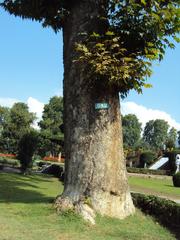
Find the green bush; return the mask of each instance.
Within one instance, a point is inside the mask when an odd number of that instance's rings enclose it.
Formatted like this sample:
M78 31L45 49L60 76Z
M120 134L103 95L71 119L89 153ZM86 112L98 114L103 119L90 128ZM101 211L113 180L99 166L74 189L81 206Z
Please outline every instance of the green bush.
M156 158L156 153L155 153L151 151L146 151L148 152L143 152L140 156L140 167L144 167L146 163L147 167L148 166L152 164Z
M176 187L180 187L180 172L179 172L173 175L173 185Z
M132 173L145 174L160 175L170 175L170 171L166 170L157 170L147 169L141 168L137 168L131 167L133 168L127 167L127 172Z
M179 238L180 240L180 230L179 232L180 226L180 205L170 200L168 200L158 197L151 195L147 195L136 193L132 193L132 195L133 201L135 206L139 208L144 212L149 214L156 218L159 222L171 230L176 234L178 240Z
M29 131L23 135L19 142L18 147L18 157L16 157L20 160L21 168L22 172L26 172L30 169L32 168L33 162L33 156L36 150L38 142L38 135L36 131L35 130L31 130Z
M10 166L14 167L19 165L19 161L16 159L11 159L3 157L0 157L0 164L4 165L5 166Z

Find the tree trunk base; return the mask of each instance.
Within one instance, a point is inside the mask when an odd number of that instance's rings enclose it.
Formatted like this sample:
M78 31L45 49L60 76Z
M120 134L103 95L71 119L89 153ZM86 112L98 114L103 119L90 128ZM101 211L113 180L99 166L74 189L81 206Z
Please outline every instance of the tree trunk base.
M55 204L54 206L58 213L70 210L73 211L74 211L78 214L82 216L84 220L92 224L93 226L95 223L95 219L96 215L95 212L92 207L83 201L75 202L73 202L70 198L66 197L65 198L60 196L56 198Z
M59 196L56 198L55 205L56 210L60 213L66 211L70 210L74 211L82 216L84 220L92 224L95 224L95 220L96 214L97 213L101 214L103 216L107 216L120 219L124 219L126 217L135 213L135 209L129 192L119 195L115 195L114 193L102 192L100 193L95 193L94 196L88 198L84 198L84 200L74 201L69 197Z

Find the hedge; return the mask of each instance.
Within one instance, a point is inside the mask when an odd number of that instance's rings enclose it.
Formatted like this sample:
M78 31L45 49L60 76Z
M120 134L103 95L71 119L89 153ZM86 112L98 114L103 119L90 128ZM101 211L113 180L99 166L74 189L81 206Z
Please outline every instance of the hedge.
M134 205L138 208L139 208L144 212L155 217L155 219L175 233L179 240L180 238L180 204L178 204L170 200L165 199L151 195L146 195L138 193L131 193L133 199Z
M132 173L146 174L159 175L170 175L170 171L166 170L156 170L141 168L135 168L127 167L127 172Z
M19 161L16 159L12 159L1 157L0 158L0 164L4 165L4 166L8 165L6 166L13 166L14 167L19 165Z

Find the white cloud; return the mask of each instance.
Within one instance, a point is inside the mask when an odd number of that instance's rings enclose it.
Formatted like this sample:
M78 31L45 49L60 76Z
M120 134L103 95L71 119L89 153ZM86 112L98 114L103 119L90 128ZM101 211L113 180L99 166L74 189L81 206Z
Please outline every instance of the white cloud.
M14 103L19 102L19 100L11 98L0 98L0 106L8 107L12 107Z
M37 123L41 120L42 116L43 109L44 107L44 103L41 102L34 98L30 97L29 97L27 101L27 104L29 108L29 111L35 113L37 118L37 119L34 124L33 126L38 129L39 128Z
M162 119L168 122L170 126L175 128L178 130L180 130L180 124L167 113L159 110L147 108L145 106L139 105L134 102L122 102L121 105L121 111L123 115L130 114L135 114L138 118L141 123L143 128L145 125L149 120Z
M39 118L43 117L42 116L43 109L44 107L44 103L41 102L34 98L30 97L29 97L27 101L27 104L29 108L29 111L32 112L36 113L36 116Z

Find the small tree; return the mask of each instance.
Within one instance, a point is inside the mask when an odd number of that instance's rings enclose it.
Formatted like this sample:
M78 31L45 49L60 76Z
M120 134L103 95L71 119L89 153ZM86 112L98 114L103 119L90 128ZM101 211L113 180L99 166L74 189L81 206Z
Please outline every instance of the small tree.
M20 140L18 146L18 158L20 162L21 166L21 169L23 173L27 172L28 169L32 168L33 160L33 156L36 150L38 142L38 132L33 129L31 129L31 130L25 133Z
M156 155L155 153L151 151L146 151L148 152L143 152L140 156L140 167L145 167L147 164L147 166L151 165L154 161L155 157L156 159Z

